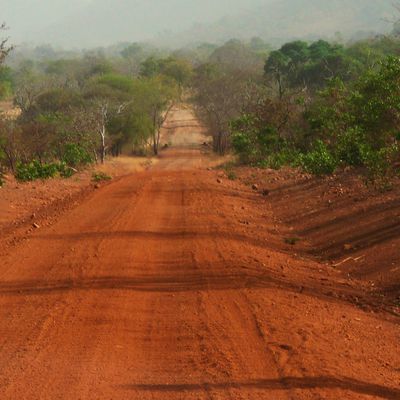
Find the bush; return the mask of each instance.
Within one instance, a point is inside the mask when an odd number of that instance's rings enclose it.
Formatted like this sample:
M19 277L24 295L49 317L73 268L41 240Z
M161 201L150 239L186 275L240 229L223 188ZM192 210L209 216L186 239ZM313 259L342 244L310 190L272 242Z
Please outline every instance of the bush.
M318 140L315 145L314 149L310 152L302 155L299 160L301 167L307 172L319 176L332 174L336 170L337 166L337 161L331 153L326 145L322 141Z
M242 163L278 169L285 165L300 166L307 172L320 176L334 173L337 167L357 167L358 171L376 184L387 182L399 171L394 169L400 160L400 101L400 57L389 57L373 67L368 68L358 76L349 76L339 73L331 80L321 79L322 91L316 92L312 90L303 98L289 92L276 101L268 99L268 94L259 104L244 108L244 113L230 122L230 129L233 149ZM311 48L321 51L328 48L330 44L320 42ZM317 72L322 65L317 64L317 69L309 72ZM331 61L335 61L337 54L333 54ZM286 70L286 79L291 75ZM344 72L338 64L339 71Z
M33 160L32 162L28 163L18 163L16 166L15 176L18 181L25 182L33 181L39 179L47 179L55 177L58 175L64 178L69 178L75 173L74 169L68 166L63 162L59 163L41 163L37 160Z
M364 163L364 158L363 154L365 153L366 145L365 136L361 130L357 128L350 128L343 134L339 136L338 141L336 147L336 154L338 161L344 165L355 166L362 166Z
M232 136L232 145L235 152L239 157L240 163L256 165L260 167L278 169L285 165L294 165L299 156L299 152L289 147L288 142L280 138L276 130L270 126L266 126L262 128L256 128L251 125L255 122L248 115L240 120L235 121L232 126L235 130Z
M238 132L232 135L232 145L235 152L239 157L240 162L245 163L250 163L253 161L255 154L255 148L249 136L242 132Z
M73 168L69 166L64 162L61 162L58 166L58 170L62 178L69 178L73 176L75 174L76 170Z
M37 160L33 160L32 162L26 164L22 163L18 163L16 166L15 176L17 180L24 182L32 181L38 179L46 179L51 178L56 176L59 171L58 164L54 163L41 163Z
M263 161L260 164L260 166L266 167L277 170L281 169L284 165L294 166L298 166L299 160L300 155L298 151L291 149L287 148L275 153L274 153L269 156Z
M285 238L284 242L287 244L291 245L293 246L297 244L301 239L297 237L291 237L289 238Z
M0 186L1 188L4 184L4 174L0 166Z
M261 164L265 163L265 160L270 158L272 163L275 161L275 154L281 149L286 147L285 141L279 137L277 130L272 126L267 124L259 126L259 122L254 116L246 115L241 118L231 123L232 137L232 146L235 152L239 157L240 162L247 164Z
M229 180L233 180L232 181L237 179L237 175L234 171L230 170L228 171L227 172L227 176Z
M237 179L237 175L235 171L234 170L236 163L231 161L222 165L221 167L225 172L226 175L229 180L233 180L232 181Z
M103 172L93 172L92 177L92 181L95 182L107 181L112 179L112 177Z
M387 186L389 179L394 174L393 168L393 164L396 158L399 154L399 149L398 145L393 145L377 150L375 150L368 146L365 146L362 156L364 165L367 169L368 175L368 179L373 182L377 183L379 185Z
M0 82L0 100L4 100L12 96L12 88L11 83L6 81L7 82Z
M69 143L64 146L62 160L65 164L71 167L76 167L89 164L93 162L93 160L91 156L86 149L78 144L73 143Z

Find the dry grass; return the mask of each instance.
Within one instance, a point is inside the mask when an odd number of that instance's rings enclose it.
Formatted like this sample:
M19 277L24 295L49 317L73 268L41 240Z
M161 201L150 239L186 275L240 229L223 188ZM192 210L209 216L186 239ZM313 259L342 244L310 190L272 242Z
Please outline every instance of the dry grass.
M95 169L113 176L118 176L125 175L131 173L143 171L154 165L159 161L155 158L143 157L137 157L121 156L116 158L109 158L104 165L96 165Z
M12 119L16 119L21 113L20 109L15 107L11 101L0 101L0 116L4 116L6 118Z

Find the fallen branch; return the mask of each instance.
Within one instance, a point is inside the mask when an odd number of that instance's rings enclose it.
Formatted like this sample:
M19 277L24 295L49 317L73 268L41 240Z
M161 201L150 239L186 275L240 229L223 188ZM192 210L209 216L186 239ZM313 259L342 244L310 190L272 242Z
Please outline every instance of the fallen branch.
M355 258L353 257L349 257L336 264L333 265L333 267L337 267L346 263L349 261L354 261L356 262L365 257L365 255L360 256Z

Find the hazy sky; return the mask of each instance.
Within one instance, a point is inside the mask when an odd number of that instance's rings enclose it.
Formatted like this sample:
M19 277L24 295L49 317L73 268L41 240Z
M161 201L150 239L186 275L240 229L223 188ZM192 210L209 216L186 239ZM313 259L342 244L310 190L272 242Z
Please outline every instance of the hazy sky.
M393 11L390 7L393 0L0 0L0 21L4 20L10 27L9 34L14 44L26 42L59 45L67 47L81 47L104 46L123 41L129 42L140 41L155 38L171 37L182 32L181 40L185 40L185 35L192 40L196 40L196 35L203 40L221 40L231 37L243 38L247 35L259 35L268 40L268 37L309 37L321 34L330 35L336 31L369 30L382 31L384 16ZM226 17L225 22L221 22L221 17Z
M0 0L0 19L6 21L10 28L10 35L18 42L34 40L63 42L68 43L69 37L74 38L73 30L82 28L81 24L88 24L84 27L90 32L98 32L99 39L103 40L102 30L110 34L110 41L117 40L130 40L132 35L138 40L149 38L167 30L177 32L184 30L196 23L207 23L217 20L223 16L240 12L260 4L267 3L275 0ZM87 42L96 41L94 35ZM65 32L67 26L71 27L69 32ZM57 35L57 26L61 32Z

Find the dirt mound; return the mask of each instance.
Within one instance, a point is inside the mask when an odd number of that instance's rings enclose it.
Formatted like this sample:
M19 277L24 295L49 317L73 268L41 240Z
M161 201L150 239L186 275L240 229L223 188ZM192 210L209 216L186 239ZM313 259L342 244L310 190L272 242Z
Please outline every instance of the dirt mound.
M269 192L267 201L279 223L283 225L281 229L294 246L293 250L311 255L329 263L349 277L360 279L369 284L371 291L378 291L379 295L388 296L400 305L400 233L400 186L398 181L394 182L392 190L383 192L375 188L366 186L360 177L349 171L333 177L325 178L311 177L289 169L280 171L240 168L236 172L242 181L250 185L256 183L261 188L267 188Z

